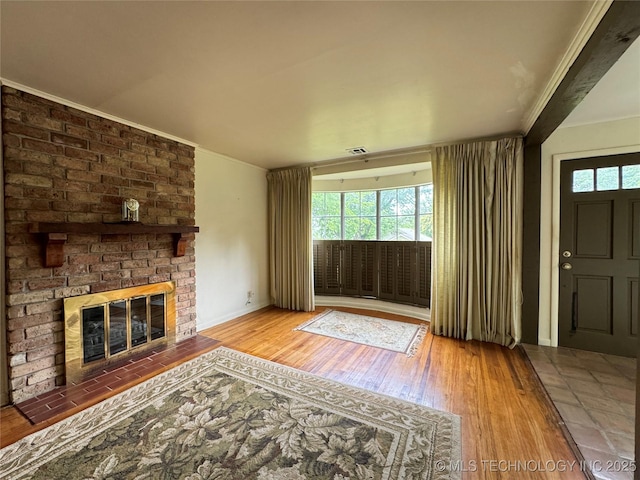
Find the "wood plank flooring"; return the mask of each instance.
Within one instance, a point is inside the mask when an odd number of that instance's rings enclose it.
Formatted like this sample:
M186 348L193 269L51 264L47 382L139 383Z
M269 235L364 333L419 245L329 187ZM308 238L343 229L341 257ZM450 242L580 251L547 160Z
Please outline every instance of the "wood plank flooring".
M459 341L428 334L414 358L402 354L294 330L293 329L324 309L320 308L314 313L293 312L274 308L267 308L198 333L218 340L227 347L341 382L461 415L463 462L459 465L463 479L585 479L569 442L564 438L557 413L544 392L524 353L518 348L511 350L492 344ZM11 406L0 410L0 433L4 443L9 436L12 442L37 430L40 426L33 426ZM418 322L401 316L341 308L341 310L393 319Z

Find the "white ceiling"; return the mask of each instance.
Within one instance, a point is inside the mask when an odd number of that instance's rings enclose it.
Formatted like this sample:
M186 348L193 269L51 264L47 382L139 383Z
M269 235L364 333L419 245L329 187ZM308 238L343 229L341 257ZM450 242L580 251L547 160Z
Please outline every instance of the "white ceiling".
M501 1L225 2L29 2L1 0L1 78L188 140L209 150L267 168L346 157L346 148L364 146L373 153L524 130L541 95L591 8L593 1Z
M620 58L600 80L581 102L562 123L561 128L601 122L606 121L640 116L640 38L637 38L634 42ZM638 137L640 141L640 131Z

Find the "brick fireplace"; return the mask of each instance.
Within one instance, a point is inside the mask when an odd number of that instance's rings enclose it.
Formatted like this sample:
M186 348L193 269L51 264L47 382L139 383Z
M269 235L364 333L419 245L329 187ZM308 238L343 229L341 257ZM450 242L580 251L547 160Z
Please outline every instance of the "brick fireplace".
M61 266L46 266L43 235L33 225L45 223L114 223L120 221L123 198L136 198L140 204L140 221L146 225L195 225L194 173L194 147L11 88L2 86L2 143L4 159L7 339L11 399L17 403L51 390L65 382L63 302L65 298L169 281L175 282L176 342L195 335L195 268L194 233L187 233L181 237L183 256L176 256L174 237L169 233L70 233L65 236Z

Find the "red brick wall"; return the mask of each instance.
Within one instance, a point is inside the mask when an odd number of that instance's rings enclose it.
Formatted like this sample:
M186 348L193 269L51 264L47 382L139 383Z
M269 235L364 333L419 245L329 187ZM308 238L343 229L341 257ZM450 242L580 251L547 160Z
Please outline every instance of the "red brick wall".
M10 387L13 402L20 402L64 383L64 339L63 298L85 294L171 280L177 284L177 340L195 335L195 259L192 233L185 257L173 257L173 241L170 234L146 235L69 235L65 248L65 264L58 268L43 267L43 248L40 237L27 232L32 222L116 222L120 220L122 199L131 197L140 201L140 222L147 224L170 224L193 225L195 216L194 181L194 148L150 133L5 86L2 90L2 141L4 157L7 333Z

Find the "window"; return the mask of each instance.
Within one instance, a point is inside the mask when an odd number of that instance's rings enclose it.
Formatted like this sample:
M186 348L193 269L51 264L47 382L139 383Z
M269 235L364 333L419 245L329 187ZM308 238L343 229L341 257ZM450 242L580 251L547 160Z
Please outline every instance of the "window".
M377 229L376 204L377 200L375 191L368 191L364 192L348 192L344 194L344 239L349 240L375 240Z
M341 194L330 192L314 192L312 195L312 222L313 238L320 240L332 240L341 239L341 234L342 230L341 225Z
M313 192L312 211L313 239L318 240L365 240L430 241L432 236L433 189L431 184L418 186L374 191L339 192Z
M600 191L607 191L623 189L640 189L640 165L627 165L620 167L616 166L577 170L573 171L572 184L572 192L576 193Z
M619 188L618 179L618 167L608 167L604 168L598 168L596 171L597 176L596 187L598 191L616 190Z
M419 240L430 240L433 236L433 190L432 185L425 185L420 190L420 198L419 202L420 214L420 228L419 226L420 236Z
M416 210L416 188L401 188L403 189L386 190L380 191L380 217L381 223L380 240L415 240Z
M640 188L640 165L627 165L622 167L622 189L635 189Z
M573 181L572 190L574 193L583 192L592 192L594 189L594 173L593 169L587 169L585 170L577 170L573 172Z

